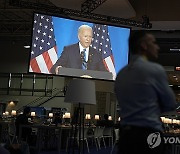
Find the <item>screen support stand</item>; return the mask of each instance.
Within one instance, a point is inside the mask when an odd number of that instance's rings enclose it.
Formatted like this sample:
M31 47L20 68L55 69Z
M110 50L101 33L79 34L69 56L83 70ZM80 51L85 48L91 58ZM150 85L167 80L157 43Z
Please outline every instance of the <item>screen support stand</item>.
M84 104L82 107L80 102L79 104L78 102L78 108L75 110L74 115L73 121L75 122L75 129L72 122L71 138L72 137L74 138L73 143L73 154L74 154L75 150L75 138L78 138L78 143L79 141L78 145L79 145L78 149L78 153L80 154L82 150L82 152L83 154L85 153L84 144ZM79 133L77 134L80 136L76 136L78 130ZM70 152L70 148L69 147L68 153ZM70 145L71 147L71 144Z

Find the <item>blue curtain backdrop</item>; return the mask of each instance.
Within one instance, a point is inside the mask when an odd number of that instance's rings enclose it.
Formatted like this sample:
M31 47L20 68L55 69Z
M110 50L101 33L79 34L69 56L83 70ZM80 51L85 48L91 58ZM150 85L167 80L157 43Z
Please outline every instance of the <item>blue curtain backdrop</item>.
M91 23L73 20L66 19L57 17L53 17L54 31L56 42L57 45L58 57L60 56L62 51L64 47L65 46L79 42L78 41L78 36L77 38L78 30L79 26L83 24L84 24L88 25L92 27L94 25ZM117 73L122 68L128 63L128 40L130 33L130 29L128 28L123 28L111 26L108 26L109 33L111 44L113 54L115 63L115 68Z

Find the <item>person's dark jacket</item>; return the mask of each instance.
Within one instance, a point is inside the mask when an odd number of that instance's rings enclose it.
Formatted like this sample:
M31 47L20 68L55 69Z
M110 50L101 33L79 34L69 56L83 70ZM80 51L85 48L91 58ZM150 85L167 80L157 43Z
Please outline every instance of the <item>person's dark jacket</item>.
M20 125L29 125L30 123L28 121L28 116L24 114L20 114L17 118L15 122L16 128L16 134L18 137L20 129ZM20 131L22 131L22 136L21 137L25 139L27 136L31 134L31 128L24 128Z
M55 70L57 66L60 66L68 68L82 69L82 57L80 53L79 44L77 43L72 45L66 46L65 46L63 51L60 57L57 61L52 67L50 71L50 72L55 74ZM89 52L87 68L88 70L103 71L107 71L104 64L103 65L102 55L93 48L91 47L89 47Z

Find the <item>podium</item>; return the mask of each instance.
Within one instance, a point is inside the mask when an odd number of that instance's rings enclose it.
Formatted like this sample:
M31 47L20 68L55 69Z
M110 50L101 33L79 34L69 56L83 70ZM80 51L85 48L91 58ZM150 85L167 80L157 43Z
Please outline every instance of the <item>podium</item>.
M113 78L112 73L103 71L86 70L78 69L70 68L60 67L59 70L58 75L67 76L81 77L90 78L102 79L109 80L113 80Z

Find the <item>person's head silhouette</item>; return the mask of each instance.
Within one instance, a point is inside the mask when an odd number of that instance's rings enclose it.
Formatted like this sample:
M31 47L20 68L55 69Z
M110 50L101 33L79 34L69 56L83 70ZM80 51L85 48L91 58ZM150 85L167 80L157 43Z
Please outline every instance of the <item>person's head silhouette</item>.
M107 120L108 120L108 114L104 114L104 119Z
M24 116L25 115L29 115L31 110L30 107L25 107L23 111Z

